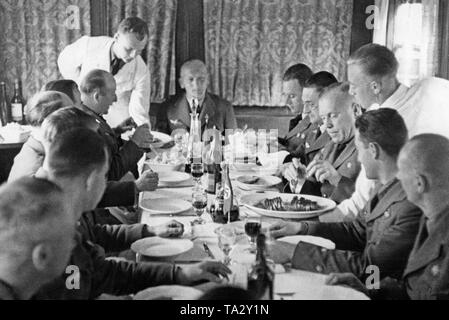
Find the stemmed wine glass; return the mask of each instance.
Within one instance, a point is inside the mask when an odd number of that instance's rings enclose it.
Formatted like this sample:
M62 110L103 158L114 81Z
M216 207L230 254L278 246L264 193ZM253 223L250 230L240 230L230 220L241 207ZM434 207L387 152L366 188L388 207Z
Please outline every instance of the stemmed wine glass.
M252 217L246 217L245 222L245 226L244 228L249 240L250 246L249 251L253 253L256 252L256 242L257 236L261 233L262 229L262 223L261 218L260 216L256 217Z
M235 231L233 227L228 226L218 228L216 232L218 236L218 245L220 249L221 249L224 255L223 263L228 266L231 264L230 252L231 252L235 245L237 236Z
M201 181L201 177L203 176L204 172L204 167L203 163L193 163L191 166L191 172L192 176L194 179L197 186L199 185Z
M198 185L193 189L192 198L192 204L194 211L197 216L197 219L192 223L197 224L204 224L205 220L201 217L203 214L207 206L207 202L208 198L207 193L205 189Z

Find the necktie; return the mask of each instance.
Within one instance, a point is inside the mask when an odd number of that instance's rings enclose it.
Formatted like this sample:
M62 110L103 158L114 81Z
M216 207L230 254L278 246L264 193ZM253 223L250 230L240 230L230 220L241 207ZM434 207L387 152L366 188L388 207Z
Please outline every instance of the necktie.
M125 63L122 59L116 58L114 58L111 62L111 73L114 77L117 74L124 65Z

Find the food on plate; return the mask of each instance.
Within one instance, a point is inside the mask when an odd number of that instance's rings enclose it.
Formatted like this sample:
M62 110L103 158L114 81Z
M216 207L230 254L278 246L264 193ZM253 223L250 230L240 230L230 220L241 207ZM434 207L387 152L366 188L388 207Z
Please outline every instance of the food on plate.
M248 184L254 185L259 183L261 180L259 177L255 176L244 176L239 179L239 181L243 183Z
M278 197L273 199L266 199L256 204L255 206L262 209L274 211L317 211L322 209L322 207L318 205L316 201L309 200L302 197L295 196L290 202L283 202L282 198Z

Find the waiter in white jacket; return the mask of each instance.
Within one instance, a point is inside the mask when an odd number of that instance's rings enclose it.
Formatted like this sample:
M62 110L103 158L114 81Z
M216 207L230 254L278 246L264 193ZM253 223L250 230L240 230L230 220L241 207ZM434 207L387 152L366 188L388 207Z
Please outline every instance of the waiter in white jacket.
M117 101L110 109L109 115L104 116L109 125L114 128L123 126L131 117L138 126L150 123L149 117L150 99L150 73L140 54L147 45L149 36L148 26L142 19L134 17L124 19L120 24L117 32L113 38L104 36L96 37L84 36L64 49L58 59L59 69L64 78L74 80L79 84L80 80L89 72L95 69L111 72L117 82Z
M354 52L348 61L348 79L350 83L350 92L354 97L357 103L369 110L380 108L395 108L404 119L408 129L410 137L425 133L434 133L449 137L449 81L438 78L425 79L410 88L400 83L397 78L399 64L392 51L385 47L375 44L369 44ZM356 183L356 190L350 199L345 200L338 206L336 214L351 218L357 216L363 209L367 203L375 186L374 181L368 180L363 167Z

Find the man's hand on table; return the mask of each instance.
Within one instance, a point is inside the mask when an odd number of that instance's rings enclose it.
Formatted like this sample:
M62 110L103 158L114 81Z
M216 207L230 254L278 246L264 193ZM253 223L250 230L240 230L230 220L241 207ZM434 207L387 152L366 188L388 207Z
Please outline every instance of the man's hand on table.
M270 226L269 229L271 233L272 237L276 238L276 239L281 237L290 236L301 234L301 230L302 232L304 228L303 223L299 222L295 222L277 221L277 222Z
M336 286L338 285L343 286L347 286L368 295L368 290L366 287L354 274L350 273L330 273L326 279L325 284L327 285Z
M135 181L136 187L138 192L150 191L154 191L157 189L159 182L159 176L157 173L153 172L150 170L143 172L139 178Z
M226 266L223 263L214 261L205 261L198 264L179 267L176 276L176 283L182 285L191 285L197 282L202 281L208 281L217 283L221 282L223 278L228 278L228 275L233 272Z
M148 236L156 236L164 238L177 238L182 236L184 232L184 225L178 221L172 220L172 221L156 226L147 226Z

